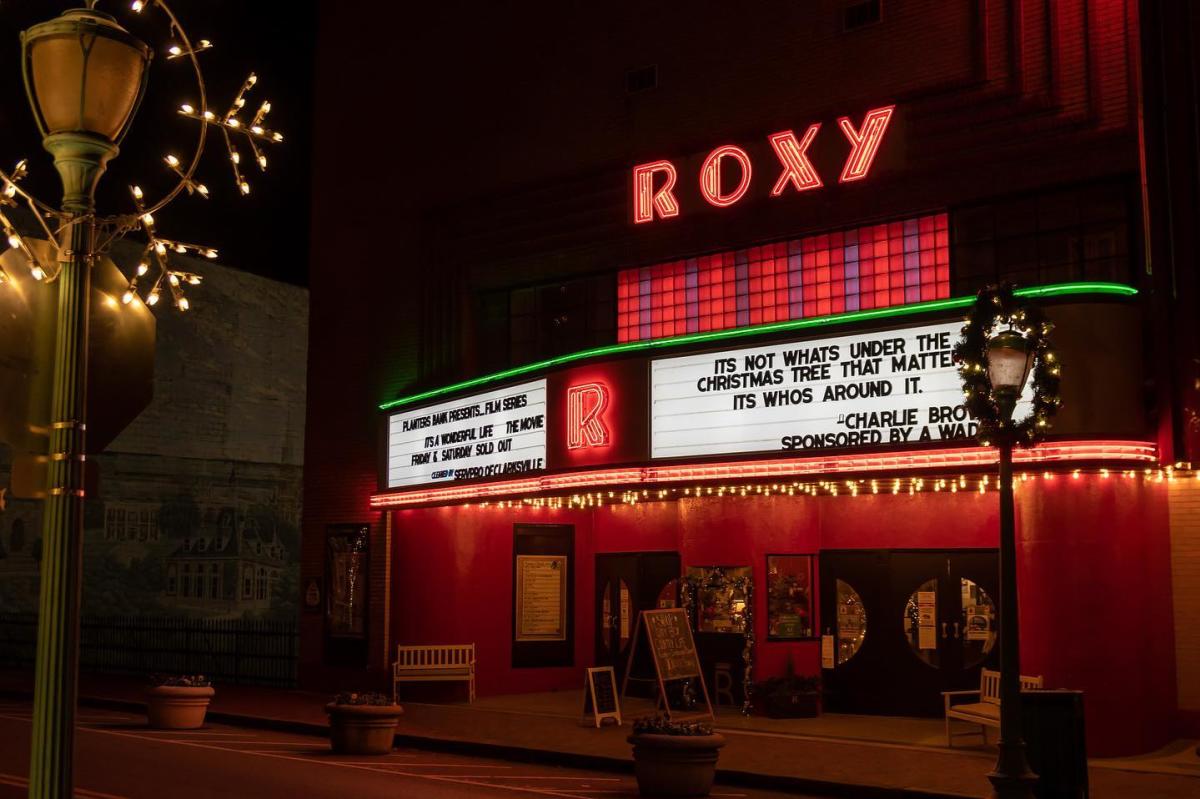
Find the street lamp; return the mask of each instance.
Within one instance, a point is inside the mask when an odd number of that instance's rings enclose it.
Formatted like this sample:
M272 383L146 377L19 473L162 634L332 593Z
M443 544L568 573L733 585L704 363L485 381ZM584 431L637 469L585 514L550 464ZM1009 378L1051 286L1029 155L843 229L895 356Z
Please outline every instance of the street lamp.
M58 257L60 285L52 391L48 489L43 518L43 540L29 797L69 797L72 792L73 739L77 685L79 614L83 538L86 380L90 282L95 250L94 194L97 183L131 123L144 92L152 51L107 15L90 9L73 9L21 33L25 87L47 151L52 154L63 185L62 220L64 224Z
M1012 414L1024 388L1033 362L1034 353L1028 339L1017 331L1010 329L993 334L986 342L987 371L997 415L996 444L999 451L1000 539L1000 724L999 751L995 769L988 776L994 787L994 799L1026 799L1032 797L1036 776L1029 768L1021 729L1019 631L1012 463L1012 450L1014 442Z
M92 267L114 242L131 233L142 233L148 242L120 300L126 305L138 300L152 307L166 291L180 312L190 307L183 288L201 283L201 275L175 267L172 253L217 258L213 248L164 238L156 231L154 215L184 193L208 200L209 190L195 178L210 127L221 131L240 195L250 192L234 141L246 141L260 170L267 169L263 147L283 142L283 135L264 126L272 105L266 101L247 119L246 96L258 78L251 73L227 111L220 115L209 108L197 54L213 48L207 39L193 45L166 0L131 0L130 11L164 20L170 33L166 59L191 63L198 98L179 107L179 115L197 122L198 132L194 153L188 161L169 153L163 160L177 182L158 201L149 201L137 185L129 186L135 212L99 217L95 209L95 189L110 160L116 156L144 95L153 50L109 16L94 9L97 0L84 0L87 8L70 10L21 34L23 72L26 92L46 150L51 153L64 188L59 208L43 203L18 184L29 174L24 159L10 172L0 171L0 227L10 246L22 253L34 280L59 280L57 308L44 515L29 796L38 799L68 799L72 794L73 739L77 685L79 616L82 558L89 299ZM23 201L50 242L35 246L24 240L3 209ZM56 252L53 271L42 255L48 250ZM8 283L8 273L0 266L0 287Z

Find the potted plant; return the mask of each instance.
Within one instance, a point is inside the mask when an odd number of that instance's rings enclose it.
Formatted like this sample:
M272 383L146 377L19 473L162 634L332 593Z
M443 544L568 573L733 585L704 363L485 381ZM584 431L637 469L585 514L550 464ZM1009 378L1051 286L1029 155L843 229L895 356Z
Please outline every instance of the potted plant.
M753 687L753 700L757 710L770 718L806 718L818 716L820 711L821 682L819 676L799 676L794 673L792 663L788 660L785 676L772 678L756 683Z
M720 748L726 744L723 735L714 733L710 725L697 722L672 722L663 716L640 718L634 722L633 733L627 739L633 746L635 772L640 794L644 796L679 797L700 797L708 795L712 787Z
M364 755L386 754L392 750L396 727L403 710L401 706L393 703L390 698L379 692L339 693L332 702L326 705L326 711L329 716L331 745L334 752L343 754Z
M152 676L152 685L147 692L147 714L150 727L160 729L195 729L203 726L208 706L215 693L209 680L202 675L175 675L171 676Z

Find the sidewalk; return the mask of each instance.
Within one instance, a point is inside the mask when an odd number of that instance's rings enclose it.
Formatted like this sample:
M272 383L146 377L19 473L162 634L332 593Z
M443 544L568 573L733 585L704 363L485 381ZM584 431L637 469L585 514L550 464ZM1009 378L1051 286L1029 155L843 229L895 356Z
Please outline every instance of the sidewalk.
M991 791L985 775L994 761L994 749L963 746L950 751L934 741L941 721L844 717L779 722L767 719L747 719L726 709L715 725L729 739L719 764L725 779L759 787L789 789L860 799L879 797L984 797ZM630 769L629 726L584 727L571 709L583 699L580 691L513 697L484 698L473 705L407 702L398 733L399 744L466 751L540 762L554 761L622 770ZM1093 799L1193 799L1200 794L1200 759L1191 753L1194 742L1152 756L1092 761L1089 774ZM241 686L220 686L209 712L213 720L326 735L324 707L329 698L324 694ZM82 676L80 686L81 702L122 706L141 705L144 682L136 678ZM32 691L29 674L0 673L0 693L27 696ZM623 709L626 720L650 710L629 699ZM869 727L874 740L856 737Z

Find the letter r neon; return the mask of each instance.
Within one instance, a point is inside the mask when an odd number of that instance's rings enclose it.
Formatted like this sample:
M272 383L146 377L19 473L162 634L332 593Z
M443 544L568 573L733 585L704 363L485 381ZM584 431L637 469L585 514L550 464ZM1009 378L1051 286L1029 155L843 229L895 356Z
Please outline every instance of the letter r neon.
M602 418L609 404L609 389L604 385L597 382L568 387L567 398L568 450L608 446L610 442L610 433Z

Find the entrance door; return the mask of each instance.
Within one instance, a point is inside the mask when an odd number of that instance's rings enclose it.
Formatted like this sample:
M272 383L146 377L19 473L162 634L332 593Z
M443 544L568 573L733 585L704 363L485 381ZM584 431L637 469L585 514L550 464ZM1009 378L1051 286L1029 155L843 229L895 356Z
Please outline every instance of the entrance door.
M821 554L822 633L833 636L833 666L823 671L829 692L829 708L841 712L936 716L942 711L941 691L978 687L980 668L994 665L998 660L996 617L998 561L994 551L835 551Z
M680 572L680 557L676 552L651 552L644 553L596 554L595 559L596 571L595 628L596 632L595 659L596 666L614 666L619 686L623 681L639 611L677 606L678 598L678 579ZM648 666L652 669L648 656L643 660L644 651L640 651L634 667L634 676L642 676Z

